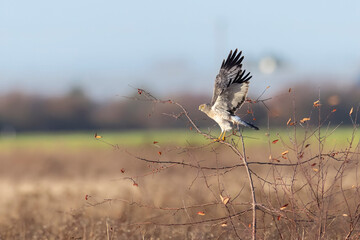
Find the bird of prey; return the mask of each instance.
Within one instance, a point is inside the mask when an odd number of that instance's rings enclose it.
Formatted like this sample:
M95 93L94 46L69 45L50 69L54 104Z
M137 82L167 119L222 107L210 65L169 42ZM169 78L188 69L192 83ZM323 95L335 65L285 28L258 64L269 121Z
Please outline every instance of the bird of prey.
M223 60L219 73L216 77L212 100L210 104L201 104L198 109L207 114L211 118L217 122L221 129L221 134L216 141L225 140L226 131L232 130L235 127L239 127L239 125L245 126L259 131L259 128L243 120L234 114L244 103L249 87L249 80L251 79L250 72L246 74L242 67L243 56L241 56L242 52L236 49L233 53L231 50L226 60Z

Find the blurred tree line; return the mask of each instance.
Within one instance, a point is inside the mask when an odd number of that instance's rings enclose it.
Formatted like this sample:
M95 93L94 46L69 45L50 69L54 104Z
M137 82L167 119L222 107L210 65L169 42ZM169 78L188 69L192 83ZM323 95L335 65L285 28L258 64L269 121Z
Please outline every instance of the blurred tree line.
M94 101L80 89L74 89L64 96L47 97L17 92L8 93L0 96L0 131L11 129L17 131L51 131L74 130L90 130L94 131L105 130L148 128L180 128L188 125L181 116L177 118L171 117L179 115L179 109L172 104L156 104L149 102L123 98L116 101L98 102ZM307 85L301 85L289 90L288 88L274 94L269 92L261 98L272 98L265 101L266 107L262 102L252 103L247 101L237 115L261 127L266 127L269 120L271 127L285 126L289 118L294 119L294 113L297 121L306 117L311 117L310 124L317 125L318 111L312 104L319 98L319 90L311 88ZM360 102L360 87L351 88L337 88L321 89L320 95L321 113L322 120L328 117L332 124L351 124L349 117L349 110L353 107L356 115L356 109ZM198 106L203 103L210 102L211 96L179 95L172 99L182 104L189 112L193 119L201 127L207 127L216 126L214 122L198 110ZM137 92L133 97L142 98ZM250 96L251 100L256 100L254 96Z

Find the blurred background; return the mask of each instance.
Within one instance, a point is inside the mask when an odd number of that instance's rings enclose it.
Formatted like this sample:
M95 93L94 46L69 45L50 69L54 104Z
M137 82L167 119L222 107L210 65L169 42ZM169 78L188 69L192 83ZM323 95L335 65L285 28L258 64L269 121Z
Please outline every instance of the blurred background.
M128 100L122 96L134 96L137 87L144 88L159 98L174 99L187 106L202 127L214 123L204 120L206 118L197 111L198 104L210 101L214 79L219 70L222 61L232 49L238 48L243 51L245 68L253 74L249 94L250 98L255 99L270 85L263 98L273 98L268 103L273 117L281 119L273 121L275 125L288 119L289 110L280 96L291 87L296 96L298 109L310 110L320 91L324 105L346 112L360 101L360 3L356 1L304 1L296 3L286 1L258 2L228 1L223 2L207 1L184 1L177 3L166 1L137 2L121 1L68 1L54 2L36 0L32 1L1 1L0 6L0 128L2 132L119 129L159 127L182 127L184 123L176 123L163 116L152 116L153 120L140 120L154 111L145 106ZM267 112L263 105L257 104L252 118L256 118L259 125L266 124ZM333 122L349 123L338 111ZM143 115L139 114L134 108L146 110Z

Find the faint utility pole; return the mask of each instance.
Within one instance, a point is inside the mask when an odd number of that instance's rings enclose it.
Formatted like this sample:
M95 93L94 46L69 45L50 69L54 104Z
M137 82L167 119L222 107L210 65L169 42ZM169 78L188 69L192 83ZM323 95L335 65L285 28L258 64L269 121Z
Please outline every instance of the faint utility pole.
M224 53L229 52L228 45L228 25L225 19L221 18L217 18L215 22L214 23L214 33L215 53L215 57L214 62L218 63L220 59L224 58Z

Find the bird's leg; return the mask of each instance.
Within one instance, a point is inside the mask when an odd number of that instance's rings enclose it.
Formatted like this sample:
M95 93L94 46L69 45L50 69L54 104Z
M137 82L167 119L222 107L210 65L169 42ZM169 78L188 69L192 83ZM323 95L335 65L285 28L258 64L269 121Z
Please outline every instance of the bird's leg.
M222 139L222 141L226 141L225 140L226 131L224 131Z
M214 140L214 142L218 142L219 141L224 140L225 136L225 133L227 132L223 131L222 131L217 139ZM222 135L224 134L224 136ZM222 137L223 136L223 139Z

